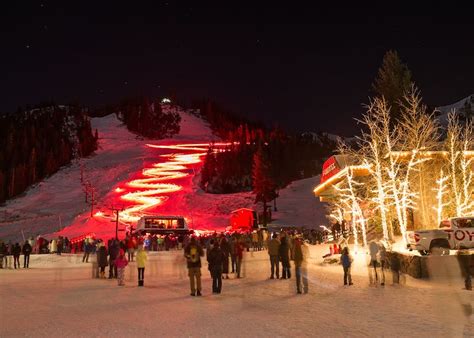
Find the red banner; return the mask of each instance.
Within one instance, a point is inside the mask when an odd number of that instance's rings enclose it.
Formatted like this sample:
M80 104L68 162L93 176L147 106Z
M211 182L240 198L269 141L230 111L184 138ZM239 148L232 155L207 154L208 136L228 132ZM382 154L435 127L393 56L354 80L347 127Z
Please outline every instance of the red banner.
M338 173L340 170L340 168L336 160L335 156L331 156L329 159L324 162L321 177L320 183L322 183L329 179L331 177Z

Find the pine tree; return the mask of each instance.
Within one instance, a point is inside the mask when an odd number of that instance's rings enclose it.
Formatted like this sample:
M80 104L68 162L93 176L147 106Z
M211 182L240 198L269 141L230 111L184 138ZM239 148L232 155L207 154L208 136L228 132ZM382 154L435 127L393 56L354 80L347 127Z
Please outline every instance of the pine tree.
M271 176L271 169L267 157L264 152L261 144L254 155L253 160L252 176L253 180L253 191L256 195L255 202L263 202L263 225L266 226L267 224L267 203L271 201L276 198L275 184Z
M411 77L411 73L406 64L403 64L396 51L390 50L384 56L381 68L379 68L377 76L372 86L376 94L380 97L384 97L386 101L391 108L391 121L394 122L400 117L401 106L400 102L402 101L404 96L410 89L412 80Z
M203 166L201 170L201 188L205 190L207 193L209 184L212 180L214 176L215 178L216 172L216 161L213 148L214 147L210 146L205 157Z

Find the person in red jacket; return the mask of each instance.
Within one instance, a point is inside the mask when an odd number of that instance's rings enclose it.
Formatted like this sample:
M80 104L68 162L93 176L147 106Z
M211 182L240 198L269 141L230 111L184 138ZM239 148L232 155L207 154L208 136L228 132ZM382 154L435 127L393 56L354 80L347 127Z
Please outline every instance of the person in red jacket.
M120 249L119 254L114 263L117 268L118 279L118 284L119 286L123 286L125 285L124 280L125 268L128 264L128 262L126 258L125 259L125 255L124 250Z
M130 237L126 239L126 244L128 256L128 261L129 261L133 262L134 258L135 249L137 245L136 244L136 240L134 237Z

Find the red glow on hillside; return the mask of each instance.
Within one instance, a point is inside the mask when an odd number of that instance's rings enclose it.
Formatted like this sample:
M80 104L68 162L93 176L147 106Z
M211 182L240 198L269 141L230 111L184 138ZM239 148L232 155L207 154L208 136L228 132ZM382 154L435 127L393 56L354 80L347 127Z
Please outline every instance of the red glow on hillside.
M160 160L144 168L141 173L137 177L125 182L120 183L120 187L114 188L115 195L112 202L114 206L123 206L123 211L120 212L120 222L135 225L139 218L147 214L160 212L156 208L162 206L173 194L190 187L182 185L187 183L192 184L191 180L179 180L191 176L190 170L200 165L209 145L208 143L190 143L186 144L164 145L146 144L150 148L172 151L177 149L180 153L170 153L158 155ZM99 211L95 213L94 217L99 218L105 218L113 221L114 216L106 212ZM230 143L213 143L216 148L227 146ZM186 216L185 211L181 212Z

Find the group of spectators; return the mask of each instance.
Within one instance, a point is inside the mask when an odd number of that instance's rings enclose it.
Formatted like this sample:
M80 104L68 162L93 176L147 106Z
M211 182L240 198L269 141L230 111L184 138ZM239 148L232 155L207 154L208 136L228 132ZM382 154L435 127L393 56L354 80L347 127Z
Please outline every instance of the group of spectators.
M17 241L14 245L10 240L6 245L3 241L0 241L0 268L12 268L12 257L13 259L13 265L14 269L21 269L20 258L21 253L24 255L23 268L29 268L29 261L30 255L32 251L32 247L29 241L27 239L22 246Z
M307 260L309 256L309 250L303 236L298 234L292 233L289 234L283 231L278 234L274 233L268 244L268 252L270 260L271 272L270 279L291 279L291 269L290 260L294 261L297 294L301 294L303 292L308 294ZM280 262L282 269L282 274L280 278Z

